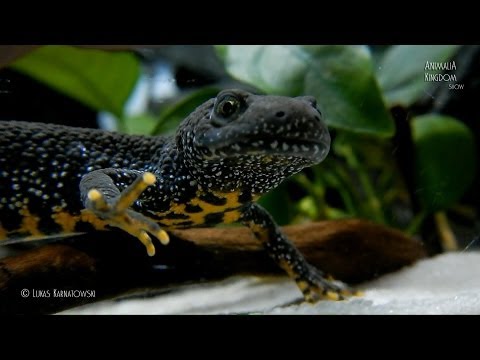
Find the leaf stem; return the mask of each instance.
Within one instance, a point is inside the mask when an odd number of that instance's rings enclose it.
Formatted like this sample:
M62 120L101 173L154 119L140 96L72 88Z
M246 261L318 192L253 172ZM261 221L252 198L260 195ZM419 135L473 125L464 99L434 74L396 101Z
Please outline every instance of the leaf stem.
M383 214L381 202L377 196L374 189L369 177L367 173L360 163L359 163L358 159L352 149L351 146L345 145L342 152L347 162L358 174L359 180L362 187L365 193L367 199L366 204L370 210L370 214L375 221L384 224L386 223L384 214Z
M458 243L449 223L448 219L444 211L439 211L434 214L435 223L440 237L440 242L444 251L454 251L458 250Z

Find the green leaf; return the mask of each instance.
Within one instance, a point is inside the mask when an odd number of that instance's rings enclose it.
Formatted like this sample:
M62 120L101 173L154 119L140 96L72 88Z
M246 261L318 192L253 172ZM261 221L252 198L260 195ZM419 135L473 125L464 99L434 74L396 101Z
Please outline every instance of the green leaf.
M234 46L217 47L217 53L223 58L228 72L237 79L250 83L267 93L291 96L310 95L316 97L328 125L356 132L373 134L377 136L391 136L394 131L394 123L385 106L374 75L371 56L367 48L360 46L282 46L278 45L262 46Z
M385 54L378 68L378 79L383 91L387 102L390 106L397 105L409 106L425 92L432 83L425 81L425 71L431 74L438 73L440 71L425 70L426 62L447 62L455 53L459 47L458 45L433 45L429 46L417 45L401 45L397 46L392 46Z
M123 114L124 105L132 90L138 78L140 71L139 62L133 54L124 52L112 52L90 49L83 49L66 46L42 46L26 56L21 58L11 65L13 69L28 75L96 110L103 110L108 111L120 118Z
M474 179L476 163L476 151L474 137L469 128L455 118L432 114L412 118L412 132L415 148L415 173L417 193L426 209L430 211L445 209L457 202L469 187Z
M146 135L151 134L158 121L156 116L146 113L148 114L142 114L127 116L122 119L124 123L124 131L129 134Z
M206 87L199 90L192 92L173 104L165 107L160 114L156 125L152 132L152 135L170 133L174 131L180 122L184 119L197 107L217 95L220 90L218 87Z

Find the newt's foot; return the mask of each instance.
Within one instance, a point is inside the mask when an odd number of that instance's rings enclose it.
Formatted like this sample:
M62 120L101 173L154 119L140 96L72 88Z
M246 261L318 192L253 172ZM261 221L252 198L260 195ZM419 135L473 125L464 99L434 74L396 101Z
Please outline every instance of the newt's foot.
M90 209L99 217L104 220L111 226L117 227L127 232L141 241L145 246L149 256L155 255L155 248L148 233L154 235L161 243L165 245L169 243L169 236L159 225L150 219L139 213L128 208L139 198L139 197L144 190L155 183L156 179L154 174L147 172L140 176L128 187L123 191L113 204L108 204L105 199L102 193L96 189L91 189L87 194L90 204Z
M312 303L314 303L320 300L334 300L332 301L343 300L352 296L362 296L361 292L351 289L345 284L340 281L336 281L332 279L326 279L319 270L308 264L308 271L305 275L295 281L302 292L306 301Z

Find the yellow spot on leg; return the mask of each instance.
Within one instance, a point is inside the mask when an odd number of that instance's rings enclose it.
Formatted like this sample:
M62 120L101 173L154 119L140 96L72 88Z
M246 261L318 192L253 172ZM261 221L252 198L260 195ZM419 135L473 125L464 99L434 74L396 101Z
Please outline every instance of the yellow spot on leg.
M308 289L309 285L304 281L297 281L297 285L299 289L303 292Z

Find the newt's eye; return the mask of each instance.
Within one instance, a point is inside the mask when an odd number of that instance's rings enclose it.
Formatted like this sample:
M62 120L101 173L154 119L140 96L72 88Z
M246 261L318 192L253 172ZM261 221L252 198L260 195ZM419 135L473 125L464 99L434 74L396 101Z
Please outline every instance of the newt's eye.
M235 97L231 95L227 95L221 99L218 103L216 109L218 114L223 117L226 118L230 117L238 111L240 107L240 101Z

